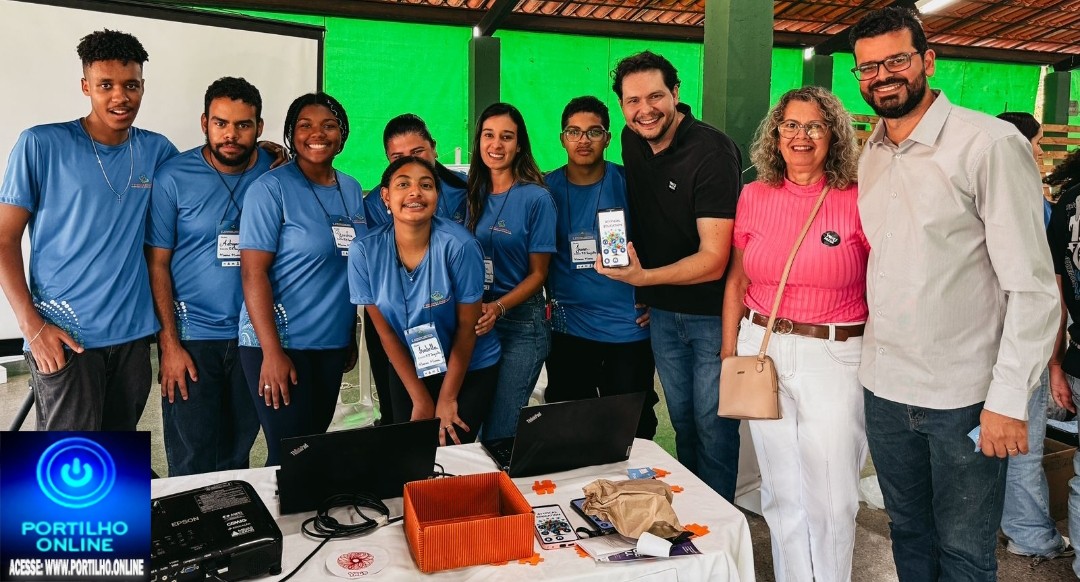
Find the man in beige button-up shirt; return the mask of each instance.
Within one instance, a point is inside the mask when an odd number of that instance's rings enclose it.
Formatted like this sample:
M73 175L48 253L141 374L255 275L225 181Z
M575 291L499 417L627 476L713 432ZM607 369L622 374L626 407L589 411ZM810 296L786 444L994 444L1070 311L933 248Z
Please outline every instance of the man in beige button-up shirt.
M860 216L871 247L867 274L869 311L860 376L864 385L868 440L892 524L893 554L900 580L996 579L995 541L1001 514L1008 455L1027 454L1026 417L1028 394L1048 360L1059 310L1054 274L1042 226L1039 179L1028 143L1011 125L983 114L952 105L942 93L928 89L926 79L935 73L935 57L914 14L904 9L887 9L870 14L853 28L851 37L862 96L882 118L869 139L860 162ZM981 426L981 435L967 435ZM981 455L972 439L980 440Z

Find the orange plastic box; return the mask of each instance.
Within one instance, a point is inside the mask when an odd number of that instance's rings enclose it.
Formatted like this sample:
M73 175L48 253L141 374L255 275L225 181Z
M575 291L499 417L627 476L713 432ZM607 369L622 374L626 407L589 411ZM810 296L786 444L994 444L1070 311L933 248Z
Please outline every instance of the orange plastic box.
M404 527L411 553L420 570L427 573L475 565L503 562L531 557L534 553L533 517L532 509L510 478L502 472L433 479L407 483L404 488Z

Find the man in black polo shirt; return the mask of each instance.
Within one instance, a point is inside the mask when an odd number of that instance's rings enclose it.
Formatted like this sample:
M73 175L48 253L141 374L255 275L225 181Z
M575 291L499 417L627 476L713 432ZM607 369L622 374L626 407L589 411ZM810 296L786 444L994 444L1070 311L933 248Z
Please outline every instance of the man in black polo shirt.
M689 107L679 102L679 81L675 67L662 56L646 51L623 59L614 69L614 87L627 124L621 135L629 204L635 241L629 245L630 267L608 269L597 263L597 272L638 287L638 300L650 306L652 347L676 438L678 460L729 501L734 499L739 451L738 421L717 417L720 364L721 325L720 318L724 287L722 278L728 262L737 200L740 189L740 152L728 135L694 118Z

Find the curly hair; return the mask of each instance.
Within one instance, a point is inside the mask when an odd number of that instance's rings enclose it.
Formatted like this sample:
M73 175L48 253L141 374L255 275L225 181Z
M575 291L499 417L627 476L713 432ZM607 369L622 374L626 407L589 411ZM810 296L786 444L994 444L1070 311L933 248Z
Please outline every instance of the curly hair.
M852 118L835 95L822 87L810 86L789 91L783 95L762 121L755 134L751 150L751 159L757 170L759 180L772 186L782 186L786 173L786 164L780 152L778 126L783 120L787 105L793 101L801 101L817 105L830 131L829 149L825 162L826 184L837 189L843 189L857 182L858 161L860 152L856 142Z
M1080 150L1073 150L1061 163L1057 165L1049 175L1044 178L1043 182L1051 186L1060 186L1060 192L1064 192L1080 183Z
M262 102L261 95L257 88L243 78L229 77L221 77L208 86L204 96L204 113L208 118L211 103L218 98L227 98L231 100L238 100L255 107L256 119L261 121Z
M327 107L339 123L342 141L341 148L343 150L350 133L350 128L346 111L339 101L324 92L304 94L294 100L287 111L284 127L285 144L294 156L296 151L293 139L295 127L302 109L309 105L321 105Z
M84 68L88 67L95 62L117 60L123 63L136 62L141 66L149 59L148 55L142 44L135 36L122 32L105 29L90 33L82 38L77 46L76 50Z

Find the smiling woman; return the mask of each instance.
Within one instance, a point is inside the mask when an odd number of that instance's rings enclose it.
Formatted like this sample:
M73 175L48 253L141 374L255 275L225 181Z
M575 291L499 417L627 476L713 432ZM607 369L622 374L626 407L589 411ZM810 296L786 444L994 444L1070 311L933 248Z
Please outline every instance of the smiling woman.
M775 326L785 335L772 335L767 352L778 364L781 419L749 421L762 476L762 512L770 526L776 580L850 581L860 471L866 455L862 391L857 374L866 316L865 275L869 247L858 218L856 178L858 154L851 118L833 94L815 86L787 92L760 124L751 154L760 178L744 188L738 202L724 302L722 356L747 355L759 351L784 264L818 197L826 196L792 267Z
M338 101L325 93L312 93L296 98L287 112L284 130L286 144L294 152L295 160L263 175L247 190L240 228L241 264L244 298L240 322L240 358L267 442L267 465L279 464L281 438L324 432L331 422L343 372L352 368L356 360L355 326L357 313L349 301L346 273L348 248L354 238L367 232L362 190L358 181L332 167L336 155L345 147L350 131L347 113Z
M483 279L483 255L478 242L464 228L447 218L436 216L440 193L435 165L421 157L405 156L394 159L383 175L380 194L393 219L391 223L376 228L370 235L353 242L349 259L349 283L352 302L365 306L395 373L389 375L393 417L387 421L397 423L436 417L441 418L440 445L474 442L488 412L498 376L500 344L492 333L478 337L473 330L482 313Z

